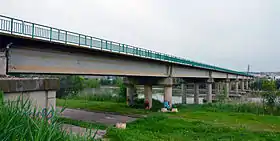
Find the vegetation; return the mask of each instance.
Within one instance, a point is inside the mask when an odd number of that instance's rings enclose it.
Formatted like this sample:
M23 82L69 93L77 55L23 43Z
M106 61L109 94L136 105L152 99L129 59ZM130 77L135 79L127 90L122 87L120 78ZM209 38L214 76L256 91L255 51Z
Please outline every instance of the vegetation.
M70 95L74 95L79 94L77 93L84 89L85 84L84 83L85 79L83 77L77 76L63 76L61 77L60 78L60 89L61 90L57 91L57 97L60 98L65 97Z
M181 112L174 114L165 114L159 113L151 115L146 118L140 119L128 125L126 130L120 130L111 128L109 131L108 137L113 140L118 141L126 140L127 141L136 141L140 140L145 141L145 140L149 141L153 140L158 141L160 140L165 141L169 140L172 141L183 141L190 140L188 141L199 140L207 140L211 141L216 140L265 140L278 141L280 138L280 134L276 132L278 132L280 128L279 117L267 116L263 117L250 114L228 113L218 112L220 113L213 112L193 111L191 112Z
M163 103L158 100L152 99L152 105L153 105L151 109L149 111L157 112L158 111L163 107ZM142 111L145 107L144 106L144 99L136 99L134 105L130 106L131 108L142 109Z
M258 104L227 104L219 102L214 104L192 105L176 105L179 110L179 113L162 113L144 110L141 106L142 101L140 100L136 102L140 106L134 108L126 106L124 103L119 103L107 101L99 102L101 101L87 101L87 103L82 100L66 100L66 105L72 108L79 108L96 111L114 112L120 114L143 114L148 115L147 119L142 117L136 121L128 124L127 129L122 130L109 127L107 137L113 140L120 141L125 140L129 141L148 140L165 140L191 140L245 140L273 140L278 141L280 138L280 120L278 116L270 116L270 111L264 111L263 106ZM65 100L57 99L58 105L63 105L64 101ZM82 125L79 121L76 125Z
M76 141L93 140L89 133L83 137L71 134L61 130L61 123L57 122L57 117L55 113L52 118L39 112L37 109L31 107L31 103L28 100L24 101L19 99L15 102L11 102L9 101L4 103L3 98L3 93L1 93L0 100L0 139L4 141L43 141Z
M107 112L119 114L124 115L130 115L134 116L146 114L150 113L151 111L144 110L143 108L141 109L137 109L127 106L126 103L119 103L108 101L89 101L83 100L61 99L57 99L57 106L64 106L69 108L78 109L76 108L83 109L92 111L103 112Z

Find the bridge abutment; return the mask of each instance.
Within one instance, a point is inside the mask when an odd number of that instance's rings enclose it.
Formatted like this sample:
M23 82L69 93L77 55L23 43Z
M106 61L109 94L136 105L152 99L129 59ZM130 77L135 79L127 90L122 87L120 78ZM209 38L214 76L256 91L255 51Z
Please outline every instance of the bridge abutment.
M30 103L32 108L42 109L45 108L49 109L57 107L56 106L56 92L59 88L59 80L57 79L43 79L23 78L1 78L0 81L0 87L1 89L4 93L4 101L13 101L22 100L24 101L29 100Z

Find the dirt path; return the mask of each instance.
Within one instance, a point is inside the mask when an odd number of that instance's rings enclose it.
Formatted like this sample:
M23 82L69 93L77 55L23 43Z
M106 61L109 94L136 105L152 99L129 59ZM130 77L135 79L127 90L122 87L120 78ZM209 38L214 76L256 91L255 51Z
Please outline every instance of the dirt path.
M72 125L68 124L63 124L62 127L62 129L68 132L68 133L72 133L78 135L85 136L89 136L90 134L90 136L95 138L93 139L102 139L106 133L107 132L106 130L102 130L98 129L99 130L93 129L89 129L91 130L77 126Z
M75 120L80 120L88 122L96 122L101 123L107 125L114 125L119 122L130 122L135 120L138 118L133 118L128 116L120 115L110 114L106 113L92 112L76 109L72 109L66 108L61 115L63 117L69 118Z

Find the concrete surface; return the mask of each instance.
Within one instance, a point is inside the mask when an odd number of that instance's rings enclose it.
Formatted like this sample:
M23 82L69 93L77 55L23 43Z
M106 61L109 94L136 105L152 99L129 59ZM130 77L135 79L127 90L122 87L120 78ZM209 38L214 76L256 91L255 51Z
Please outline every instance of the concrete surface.
M103 113L99 113L86 111L82 110L74 109L67 109L69 108L65 109L61 115L63 117L64 117L76 120L80 120L88 122L96 122L101 123L107 125L114 125L119 122L131 122L137 119L138 118L127 117L129 116L118 115Z
M60 87L59 79L51 78L26 78L8 77L1 77L0 80L0 88L4 93L21 92L33 91L50 90L58 90Z
M4 100L7 101L17 101L19 98L25 100L30 100L33 106L33 108L35 107L40 109L45 108L51 109L52 107L55 108L56 104L56 91L31 91L27 92L20 92L8 93L4 93Z
M25 100L30 100L33 107L39 108L40 109L45 108L49 108L49 109L56 106L56 90L59 89L59 81L58 79L54 79L30 78L20 78L8 76L5 76L0 78L0 88L4 93L4 100L7 101L15 101L19 99L19 98Z
M98 129L99 130L93 129L88 129L77 126L67 124L63 124L62 126L62 130L67 131L65 132L72 133L78 135L82 135L82 136L86 135L86 136L90 134L91 132L91 137L94 137L94 139L102 139L106 133L106 130L102 130Z

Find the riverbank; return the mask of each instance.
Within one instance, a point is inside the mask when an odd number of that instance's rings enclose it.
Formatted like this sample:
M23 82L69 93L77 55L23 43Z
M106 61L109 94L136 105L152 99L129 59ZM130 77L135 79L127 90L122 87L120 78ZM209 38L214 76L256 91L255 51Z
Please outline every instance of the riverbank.
M141 109L136 109L128 107L123 103L91 101L74 100L67 100L65 105L75 108L85 109L89 111L93 111L95 110L108 112L112 111L123 115L128 114L132 114L147 115L147 117L142 117L137 120L127 124L127 129L124 130L108 127L106 137L112 140L122 141L155 140L155 141L162 140L166 141L167 140L173 141L174 140L181 141L191 140L189 141L198 140L245 140L269 140L276 141L280 140L280 117L267 115L258 108L255 108L256 105L236 105L230 106L226 104L214 105L209 104L201 105L192 105L178 106L179 112L177 113L164 113L148 111ZM60 105L64 103L65 101L58 99L56 104Z

